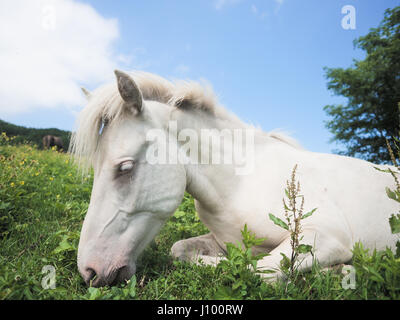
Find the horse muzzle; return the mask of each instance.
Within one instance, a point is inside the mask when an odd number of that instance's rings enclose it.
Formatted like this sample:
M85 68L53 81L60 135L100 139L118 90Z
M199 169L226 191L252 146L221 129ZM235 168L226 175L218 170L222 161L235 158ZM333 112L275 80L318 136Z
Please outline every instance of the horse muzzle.
M79 269L81 275L88 286L98 287L107 286L113 286L128 280L135 274L136 270L136 265L133 263L129 264L123 264L118 267L111 267L103 270L100 266L93 264L88 264L80 268Z

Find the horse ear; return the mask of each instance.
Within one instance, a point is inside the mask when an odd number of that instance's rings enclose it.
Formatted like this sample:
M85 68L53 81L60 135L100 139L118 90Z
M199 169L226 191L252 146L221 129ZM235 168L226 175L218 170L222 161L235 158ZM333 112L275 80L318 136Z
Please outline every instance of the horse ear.
M129 107L133 107L138 112L142 112L142 95L139 88L131 77L127 74L118 70L114 70L115 74L117 78L118 88L120 94L122 98L127 104Z
M81 89L84 94L88 100L91 98L91 94L86 88L82 87L81 87Z

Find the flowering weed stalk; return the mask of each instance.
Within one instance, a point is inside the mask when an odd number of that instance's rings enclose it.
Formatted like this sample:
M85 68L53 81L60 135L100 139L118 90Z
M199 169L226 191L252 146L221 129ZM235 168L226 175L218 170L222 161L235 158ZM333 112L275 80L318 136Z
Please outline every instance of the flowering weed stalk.
M301 235L302 231L301 220L311 216L316 210L316 208L304 214L304 196L300 194L301 189L300 186L300 182L296 182L296 177L297 163L293 168L290 181L286 182L285 194L287 199L283 198L284 215L286 222L277 217L271 213L269 213L269 218L277 225L290 232L291 255L289 259L285 254L281 253L283 257L281 264L282 271L288 273L289 280L294 281L296 275L297 267L296 263L300 254L305 254L309 253L313 254L312 247L311 245L303 244L300 243L303 238ZM300 199L300 205L298 204Z

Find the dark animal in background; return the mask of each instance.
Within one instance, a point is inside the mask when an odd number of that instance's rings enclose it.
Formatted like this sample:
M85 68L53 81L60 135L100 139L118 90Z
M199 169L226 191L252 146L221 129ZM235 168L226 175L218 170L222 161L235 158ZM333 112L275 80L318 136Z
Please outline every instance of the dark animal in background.
M57 147L57 150L60 151L64 151L64 148L62 139L59 137L51 135L47 135L43 137L43 148L46 149L52 148L53 146Z

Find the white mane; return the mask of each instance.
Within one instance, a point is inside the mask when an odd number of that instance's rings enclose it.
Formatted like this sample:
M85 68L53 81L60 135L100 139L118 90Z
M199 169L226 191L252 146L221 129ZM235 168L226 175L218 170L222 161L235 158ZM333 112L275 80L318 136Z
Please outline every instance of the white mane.
M130 74L140 89L144 100L148 100L157 101L172 106L183 109L195 108L211 114L218 118L227 120L243 124L243 122L224 108L219 105L211 86L192 81L184 81L180 80L171 82L159 76L150 73L142 72L131 72ZM99 87L92 92L87 105L81 112L78 118L76 131L72 133L70 148L71 153L75 155L78 160L79 165L87 166L86 160L92 162L95 156L101 136L99 133L104 124L117 121L124 116L122 105L123 101L118 90L116 82ZM276 132L266 133L259 130L259 134L275 139L279 140L296 148L301 148L299 144L293 139L282 133Z

